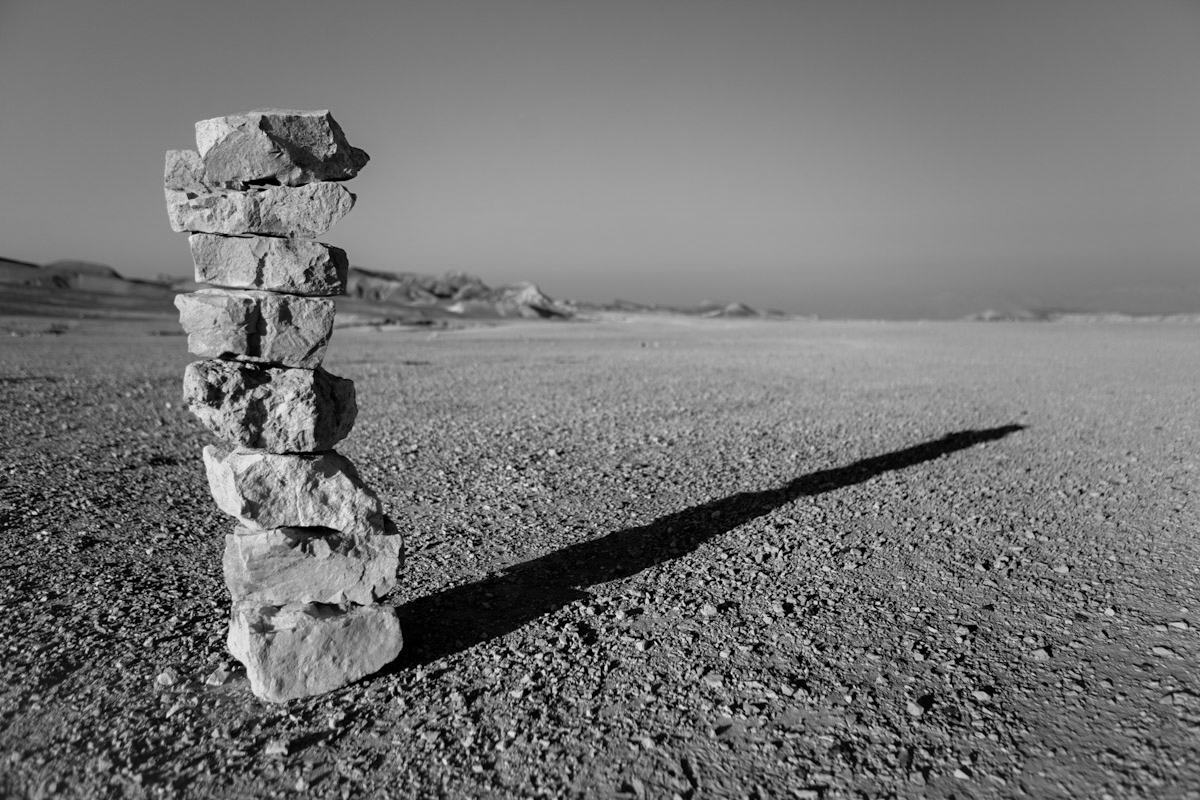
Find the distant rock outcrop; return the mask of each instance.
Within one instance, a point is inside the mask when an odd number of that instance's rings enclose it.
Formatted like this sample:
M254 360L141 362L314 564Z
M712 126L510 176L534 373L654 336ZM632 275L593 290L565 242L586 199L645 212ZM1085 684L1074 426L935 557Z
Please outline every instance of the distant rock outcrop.
M490 290L485 288L471 296L460 299L448 306L448 310L462 315L492 315L503 317L517 316L531 318L568 318L574 315L574 309L547 296L535 284L526 282Z
M701 316L710 317L733 318L758 317L764 315L746 304L738 302L734 302L719 308L704 312Z
M1056 314L1052 312L1019 308L1003 310L989 309L963 317L964 321L1001 322L1016 321L1047 321L1055 318Z
M390 273L353 267L349 271L347 293L350 297L376 304L396 306L436 306L450 313L463 316L486 317L569 318L576 312L572 306L545 295L534 283L522 283L496 288L489 287L477 276L459 271L446 272L442 277L408 272Z
M460 271L447 272L442 277L409 272L392 273L351 267L348 275L347 296L378 303L408 305L413 304L433 304L452 301L483 291L490 291L479 277Z

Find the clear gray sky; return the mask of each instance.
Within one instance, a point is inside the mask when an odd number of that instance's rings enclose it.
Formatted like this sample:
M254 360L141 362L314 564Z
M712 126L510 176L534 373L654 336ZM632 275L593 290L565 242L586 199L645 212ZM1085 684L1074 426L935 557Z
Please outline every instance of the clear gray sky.
M169 230L160 187L163 151L194 146L194 121L260 107L328 108L373 160L349 187L360 196L356 210L327 236L364 268L436 272L465 268L493 284L532 279L552 296L687 303L709 298L825 315L880 316L955 315L990 306L1029 305L1156 311L1200 310L1200 0L420 0L388 2L89 0L0 0L0 256L40 262L74 257L108 263L130 276L190 272L186 240Z

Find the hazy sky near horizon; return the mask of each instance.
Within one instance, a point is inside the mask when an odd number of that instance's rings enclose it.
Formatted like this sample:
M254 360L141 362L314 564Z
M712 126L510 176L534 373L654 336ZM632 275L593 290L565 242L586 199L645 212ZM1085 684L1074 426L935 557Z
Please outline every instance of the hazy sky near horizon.
M708 298L824 315L956 315L989 306L1034 305L1153 311L1200 310L1200 0L429 0L388 2L84 0L0 0L0 256L42 263L67 258L101 261L135 278L191 270L186 239L169 230L160 186L164 150L194 147L194 121L259 107L328 108L373 161L350 185L359 205L323 239L346 248L354 264L375 270L473 271L492 284L532 279L551 296L686 303Z

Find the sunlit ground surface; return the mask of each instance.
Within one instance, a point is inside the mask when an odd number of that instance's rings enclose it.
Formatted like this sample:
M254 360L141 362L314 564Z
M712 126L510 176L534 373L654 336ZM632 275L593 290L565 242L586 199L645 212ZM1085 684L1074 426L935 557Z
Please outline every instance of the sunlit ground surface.
M0 627L0 794L7 796L396 796L797 797L1182 796L1200 786L1200 733L1197 464L1200 332L1189 325L740 322L649 320L627 323L520 323L455 331L350 329L336 332L325 366L357 383L361 417L343 447L406 532L409 557L395 597L408 642L400 660L382 674L323 697L272 707L254 699L242 674L221 688L202 683L223 662L227 603L219 561L230 522L209 500L199 453L213 438L179 406L186 343L170 322L74 323L59 334L9 336L0 342L0 593L5 621ZM29 334L51 325L8 319L8 328ZM171 666L182 680L165 688L155 678Z

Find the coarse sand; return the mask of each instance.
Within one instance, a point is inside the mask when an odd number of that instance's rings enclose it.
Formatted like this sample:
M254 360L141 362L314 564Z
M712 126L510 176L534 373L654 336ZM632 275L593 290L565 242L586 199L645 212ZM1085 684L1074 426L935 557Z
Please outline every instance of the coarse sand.
M277 706L257 701L224 646L229 610L220 567L225 535L234 525L210 500L199 451L215 440L179 403L186 345L169 320L51 321L0 319L0 611L0 797L691 797L1200 797L1200 550L1198 494L1200 331L1195 325L894 323L641 319L625 322L519 323L461 329L355 328L335 332L325 367L357 382L358 425L338 450L353 460L405 534L408 555L394 604L407 641L400 659L381 673L332 694Z

